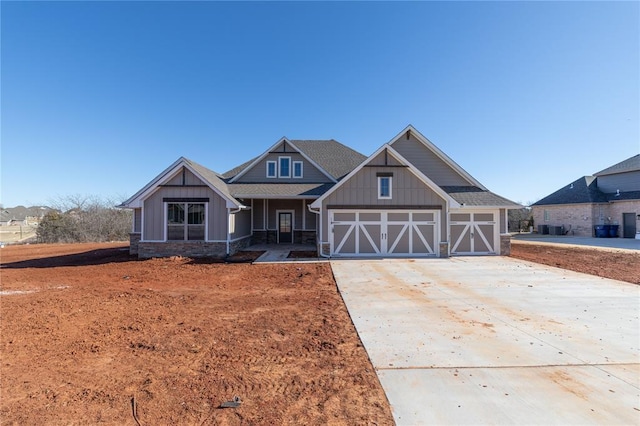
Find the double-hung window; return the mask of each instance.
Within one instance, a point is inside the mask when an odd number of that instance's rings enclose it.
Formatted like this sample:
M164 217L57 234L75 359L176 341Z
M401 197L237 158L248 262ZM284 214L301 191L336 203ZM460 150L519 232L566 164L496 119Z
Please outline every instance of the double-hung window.
M167 203L167 240L174 241L182 241L186 240L195 241L201 241L205 240L205 214L206 212L205 203L177 202Z
M392 175L378 175L378 199L392 199Z
M303 176L303 162L301 161L293 161L293 178L302 178Z
M289 157L279 157L279 176L277 176L281 178L285 177L287 178L291 177L291 158Z
M276 178L277 176L277 165L276 161L267 161L266 164L266 177L269 178Z

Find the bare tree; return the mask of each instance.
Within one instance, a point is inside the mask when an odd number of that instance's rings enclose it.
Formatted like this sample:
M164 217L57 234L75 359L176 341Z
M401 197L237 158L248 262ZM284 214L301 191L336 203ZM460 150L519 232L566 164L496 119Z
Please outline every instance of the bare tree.
M88 242L121 241L127 240L131 225L132 215L130 211L116 208L117 203L109 199L101 199L97 196L81 195L77 194L59 198L50 203L57 211L48 213L40 223L36 233L39 242Z

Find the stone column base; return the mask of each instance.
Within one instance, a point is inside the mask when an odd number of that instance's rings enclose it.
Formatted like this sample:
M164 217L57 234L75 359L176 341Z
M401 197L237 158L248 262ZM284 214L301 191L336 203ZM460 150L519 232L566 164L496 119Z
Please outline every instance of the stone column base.
M449 242L440 242L439 245L439 257L442 258L448 258L449 256Z
M509 256L511 251L511 235L509 234L501 234L500 237L500 255L505 256Z

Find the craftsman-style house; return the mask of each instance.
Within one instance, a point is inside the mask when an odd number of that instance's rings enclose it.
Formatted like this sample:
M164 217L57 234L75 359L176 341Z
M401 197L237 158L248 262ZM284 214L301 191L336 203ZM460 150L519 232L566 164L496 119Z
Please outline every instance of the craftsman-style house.
M367 157L334 140L292 140L282 138L258 156L220 175L186 158L180 158L120 206L134 210L130 252L142 257L178 255L223 257L256 243L280 244L303 243L316 245L319 255L329 257L447 256L474 254L508 254L507 209L522 207L491 192L465 171L412 126L408 127Z

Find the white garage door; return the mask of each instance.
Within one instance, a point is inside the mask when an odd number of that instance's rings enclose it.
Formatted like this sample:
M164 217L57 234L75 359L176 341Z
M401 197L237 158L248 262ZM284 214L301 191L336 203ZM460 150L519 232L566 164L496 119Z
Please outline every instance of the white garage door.
M330 215L330 234L331 256L437 256L439 236L440 211L436 210L412 211L391 210L383 211L365 211L331 210Z
M452 241L451 254L458 254L462 255L475 254L496 254L499 242L499 238L496 218L498 213L496 212L475 212L473 213L451 213L450 217L451 243Z

